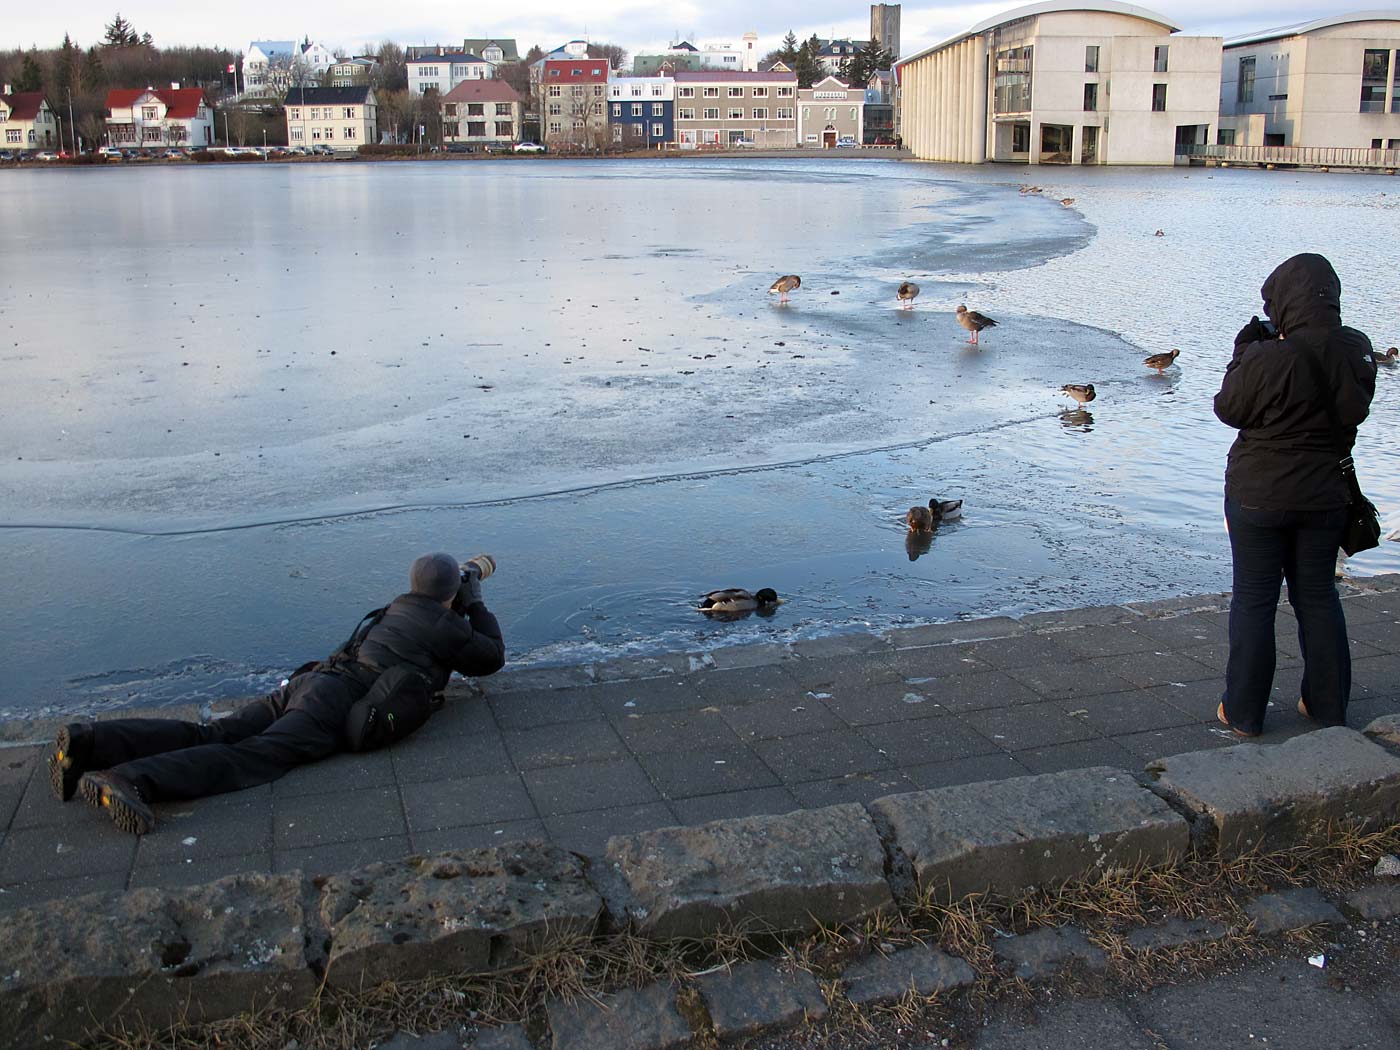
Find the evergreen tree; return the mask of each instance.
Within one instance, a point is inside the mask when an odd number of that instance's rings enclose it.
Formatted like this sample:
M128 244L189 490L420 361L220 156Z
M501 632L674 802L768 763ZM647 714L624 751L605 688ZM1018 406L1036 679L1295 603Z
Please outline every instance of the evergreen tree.
M148 32L146 32L141 35L140 42L141 46L148 49L154 49L154 41L152 35Z
M93 93L101 91L107 84L107 74L99 51L96 46L91 46L86 53L80 74L80 82L84 91Z
M790 29L783 40L779 53L779 58L791 68L795 68L798 55L798 43L794 33Z
M793 68L797 76L799 88L810 88L825 75L823 68L818 58L821 48L819 41L814 36L799 47L797 56Z
M20 73L13 85L14 90L18 93L43 91L43 73L33 52L25 54L22 64Z
M117 12L113 22L106 26L103 41L104 46L111 48L122 48L134 46L139 42L138 36L130 24Z
M72 42L70 37L66 32L56 60L55 78L56 92L60 99L67 98L78 84L78 58L80 51Z

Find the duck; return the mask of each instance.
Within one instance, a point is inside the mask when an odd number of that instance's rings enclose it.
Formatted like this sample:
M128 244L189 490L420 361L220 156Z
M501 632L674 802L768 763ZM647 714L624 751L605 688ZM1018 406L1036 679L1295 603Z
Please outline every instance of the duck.
M1092 401L1096 398L1096 391L1093 383L1085 384L1067 384L1060 387L1060 392L1066 394L1078 403L1082 405Z
M896 294L898 299L906 309L912 307L913 301L920 293L920 289L918 285L912 282L906 281L898 286Z
M1157 229L1154 233L1154 237L1165 237L1164 229Z
M934 523L934 518L929 507L919 506L909 508L905 519L911 532L924 532L931 531Z
M1161 374L1174 363L1180 353L1179 349L1173 349L1168 352L1151 355L1143 360L1147 367L1155 369Z
M789 303L789 293L801 287L801 278L797 275L784 275L775 280L768 290L768 294L779 293L779 303Z
M929 501L929 511L935 523L956 520L962 517L963 500L941 500L934 498Z
M1395 346L1390 346L1384 353L1376 352L1373 355L1378 363L1388 366L1395 366L1400 358L1400 349Z
M740 588L727 588L709 592L701 597L697 607L700 611L709 613L714 612L722 613L745 612L771 608L783 603L773 588L763 588L753 592Z
M1071 197L1061 198L1060 203L1067 208L1073 206L1077 200Z
M1043 191L1040 186L1024 184L1020 186L1020 194L1039 194Z
M978 336L981 331L987 328L997 326L999 322L976 311L969 311L965 305L959 305L955 312L959 324L972 334L968 342L973 345L978 345Z

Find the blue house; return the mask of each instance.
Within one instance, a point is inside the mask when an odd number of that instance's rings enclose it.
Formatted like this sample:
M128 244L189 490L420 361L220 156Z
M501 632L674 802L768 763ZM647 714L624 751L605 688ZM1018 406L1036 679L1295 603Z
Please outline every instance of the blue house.
M674 142L674 79L668 76L648 76L618 77L609 80L608 115L611 144L630 149L660 149Z

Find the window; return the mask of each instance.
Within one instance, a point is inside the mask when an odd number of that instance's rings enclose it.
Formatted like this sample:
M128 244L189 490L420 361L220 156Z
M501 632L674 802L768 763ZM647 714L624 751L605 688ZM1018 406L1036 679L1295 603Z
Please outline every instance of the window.
M549 134L558 134L561 130L561 123L558 121L549 121Z
M1083 110L1087 112L1092 112L1097 110L1097 91L1098 85L1095 83L1085 83L1083 91Z
M455 139L459 133L459 123L455 121L447 122L445 121L442 126L442 133L444 138L451 138Z
M1081 164L1097 164L1097 148L1099 127L1087 125L1083 129L1081 143Z
M1011 113L1028 112L1032 109L1033 46L1023 46L997 52L995 62L994 95L994 107L996 113Z
M343 135L346 140L354 140L356 137L356 128L352 125L343 128Z
M1095 73L1099 71L1099 57L1100 47L1097 45L1086 45L1085 70L1086 73Z
M581 85L574 85L571 90L572 96L575 98L582 98L585 94L585 88Z
M728 88L728 97L733 98L743 98L743 88L732 86Z
M643 105L640 103L633 103L631 106L631 111L630 115L633 117L639 117L643 116Z
M744 109L736 107L730 107L728 111L727 119L732 120L741 120L744 116Z
M790 86L779 86L777 89L777 97L782 98L790 98L794 97L794 89Z
M551 69L547 71L549 76L560 76L560 70L556 69Z
M342 119L351 120L355 119L355 112L353 107L343 107Z
M549 85L548 92L549 97L556 98L561 96L562 90L559 85Z
M1218 129L1217 136L1217 144L1224 146L1231 146L1235 145L1236 129Z
M707 87L703 89L703 97L708 98L719 98L719 89L716 87Z
M1289 96L1285 93L1281 94L1272 94L1268 96L1269 101L1273 102L1280 101L1286 101Z
M851 107L850 112L850 120L855 121L858 119L858 107Z
M300 110L296 108L290 109L290 116L292 120L300 120Z
M1239 58L1237 85L1237 104L1247 104L1254 102L1254 90L1256 71L1256 57Z
M448 118L455 118L457 115L457 104L449 103L444 105L444 116Z
M314 127L311 129L312 133L312 141L320 141L322 136L320 127Z
M551 116L562 115L562 105L558 102L549 102L547 109L547 113Z
M765 106L760 108L754 108L752 111L752 119L757 120L766 120L768 117L768 110Z
M157 107L151 106L142 107L142 119L145 121L154 121L158 119L157 113L158 113Z
M593 94L595 98L602 98L605 92L605 85L595 85L593 89Z
M294 141L302 140L303 136L303 128L300 126L295 126L290 129L290 139ZM18 133L15 132L16 137L15 141L18 141Z
M631 125L631 133L633 138L640 138L644 136L645 132L645 126L641 123L635 123Z
M583 129L585 125L585 121L583 117L575 117L572 125L575 131Z
M484 116L484 104L480 103L470 104L467 105L467 115L472 116Z
M602 70L597 68L592 70L592 75L596 77L602 75Z
M663 97L664 93L664 88L660 85L652 85L651 92L652 97Z
M495 104L495 114L498 116L512 116L512 104L507 102L503 104L499 102Z
M1393 150L1400 149L1400 138L1392 138L1388 140L1387 149Z
M654 117L659 117L664 115L664 104L660 103L653 103L651 107L651 115Z
M581 68L576 67L571 69L571 76L580 76L583 72Z
M703 119L710 120L718 120L720 112L718 108L707 108L709 107L703 109Z
M1163 83L1155 83L1152 87L1152 111L1157 112L1166 112L1166 101L1167 85Z
M1386 49L1365 49L1363 59L1361 98L1360 111L1364 113L1373 112L1384 112L1390 71L1390 52Z
M621 117L621 110L622 108L620 103L614 103L611 108L611 113L613 117Z
M614 125L612 129L612 138L614 142L622 142L623 128L621 125Z
M752 88L752 97L757 98L766 98L768 95L768 88L765 86L757 86Z
M1168 55L1169 47L1166 45L1158 45L1154 47L1154 72L1163 73L1168 71Z
M1375 150L1379 150L1383 148L1383 138L1373 138L1371 141L1371 149Z
M695 110L692 108L679 108L676 113L677 119L686 120L691 120L695 119Z
M631 87L631 96L635 98L643 96L643 89L641 85L637 84L633 84Z
M677 89L677 97L684 98L694 98L694 87L681 87Z
M789 107L778 107L775 112L776 119L781 120L789 120L793 119L793 109Z
M660 123L653 123L651 126L651 135L655 138L660 138L664 137L664 124Z
M497 137L508 138L513 137L513 125L511 121L497 121L495 124L495 133Z
M469 137L484 137L486 134L486 125L484 121L469 121L467 124L467 133Z

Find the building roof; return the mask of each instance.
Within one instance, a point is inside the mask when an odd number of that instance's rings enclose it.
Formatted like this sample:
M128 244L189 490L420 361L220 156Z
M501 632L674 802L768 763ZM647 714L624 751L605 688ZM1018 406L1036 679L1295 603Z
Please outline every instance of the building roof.
M440 98L440 102L520 102L520 96L505 80L489 79L463 81Z
M858 41L847 39L833 40L824 42L819 52L820 57L835 57L853 54L869 45L869 41Z
M1258 31L1226 39L1222 45L1226 48L1303 35L1317 30L1355 23L1378 21L1400 21L1400 10L1368 10L1326 17L1267 30Z
M766 72L733 70L679 70L675 70L674 79L678 82L712 82L716 83L731 82L796 82L797 78L795 73L770 70Z
M270 40L253 40L249 46L250 50L255 47L269 58L279 55L291 57L299 51L299 45L294 41L288 40L284 41Z
M486 60L477 55L465 52L446 51L437 53L424 53L415 58L406 60L406 64L419 64L428 62L445 61L456 63L486 63Z
M372 88L367 85L333 87L296 87L289 89L284 100L284 105L362 105L368 103Z
M520 60L515 39L469 38L464 40L462 50L470 53L481 54L492 44L502 49L502 62L516 62Z
M895 66L901 67L934 53L1011 22L1040 15L1083 11L1119 14L1137 18L1160 25L1172 33L1179 32L1182 27L1172 22L1164 16L1145 8L1115 0L1047 0L1009 10L978 23L968 30L898 61Z
M106 97L105 106L108 111L133 107L140 99L152 94L166 105L168 119L191 119L197 116L198 109L205 101L203 90L198 88L164 89L142 88L144 89L110 89Z
M671 45L669 50L676 51L682 51L699 52L696 47L687 41L682 40Z
M37 117L45 101L46 95L42 92L21 92L23 93L0 94L0 98L11 110L10 119L16 121L32 121Z

